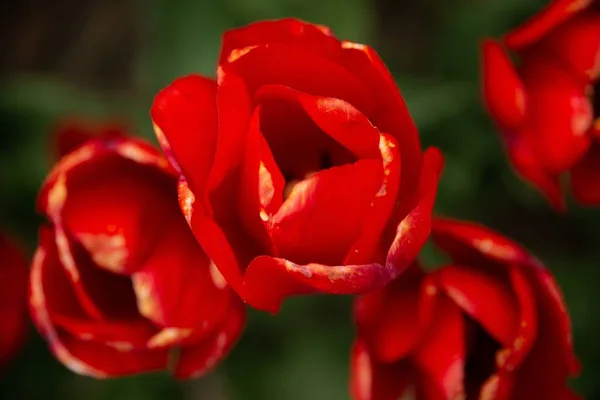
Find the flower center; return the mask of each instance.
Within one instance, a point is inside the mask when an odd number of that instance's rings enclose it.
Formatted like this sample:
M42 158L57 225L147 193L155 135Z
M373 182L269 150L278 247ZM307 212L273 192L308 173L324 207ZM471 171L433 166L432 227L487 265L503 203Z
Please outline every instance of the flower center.
M284 174L284 178L286 183L283 196L284 200L288 197L291 192L296 185L303 180L311 177L315 174L320 170L327 169L333 166L331 156L328 152L324 151L321 155L320 159L320 163L317 170L312 171L308 171L302 176L295 176L292 174Z
M355 162L356 157L326 133L296 104L282 101L262 101L261 106L260 129L285 180L284 200L288 197L295 185L321 171L333 167Z

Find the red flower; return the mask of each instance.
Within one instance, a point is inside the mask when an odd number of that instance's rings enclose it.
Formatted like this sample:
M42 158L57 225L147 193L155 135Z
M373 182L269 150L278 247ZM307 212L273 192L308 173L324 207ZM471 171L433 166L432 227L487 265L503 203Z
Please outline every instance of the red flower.
M484 227L471 223L437 218L433 223L432 236L435 242L450 258L449 264L427 275L415 266L386 288L356 299L355 316L358 328L358 338L353 346L351 391L356 400L395 400L410 392L420 399L515 399L561 400L578 398L565 387L565 380L577 371L578 364L572 350L570 320L563 299L551 273L516 243Z
M91 139L61 159L46 179L38 199L38 208L51 222L40 229L40 241L33 262L30 280L30 308L35 323L56 357L74 372L100 378L125 375L162 369L172 365L177 378L195 377L207 371L225 356L238 339L245 321L245 311L243 305L199 246L180 212L176 197L177 177L157 150L139 140L113 135L109 138Z
M431 213L442 163L440 152L434 148L422 153L416 128L390 74L375 52L367 46L336 39L328 28L292 19L256 23L224 34L216 80L194 75L179 79L158 94L151 111L156 133L168 158L183 176L179 189L181 207L197 238L227 280L246 302L257 308L276 312L285 296L318 292L342 294L355 294L383 286L401 273L417 254L429 234Z
M13 241L0 234L0 349L0 367L6 365L14 356L24 343L28 328L27 313L27 279L28 273L26 260L22 252Z
M573 196L580 204L600 206L600 2L591 0L554 0L535 17L503 38L504 47L518 56L519 64L516 69L499 43L489 40L483 44L483 88L486 105L500 128L510 159L517 171L546 195L551 204L558 209L564 209L564 200L559 180L560 175L569 172Z

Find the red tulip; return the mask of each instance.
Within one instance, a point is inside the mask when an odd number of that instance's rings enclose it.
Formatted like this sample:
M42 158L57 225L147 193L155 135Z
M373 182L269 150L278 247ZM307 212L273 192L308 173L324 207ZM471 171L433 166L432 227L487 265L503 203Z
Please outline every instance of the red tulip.
M412 393L418 399L461 399L562 400L578 398L565 386L567 378L578 371L578 363L572 349L570 320L563 299L551 273L520 246L497 233L476 224L452 220L438 219L433 222L432 236L438 247L446 253L450 260L448 264L430 273L422 272L415 264L403 275L387 287L358 298L355 304L355 316L359 334L352 351L351 390L355 400L395 400Z
M157 136L168 158L181 175L179 191L181 208L197 238L233 289L249 304L275 313L288 295L315 293L357 294L383 286L400 274L416 256L429 234L431 213L442 163L441 154L435 148L422 152L417 131L392 77L373 49L364 45L338 40L328 28L292 19L256 23L224 34L216 80L195 75L176 80L157 95L151 111Z
M591 0L554 0L536 16L504 37L501 42L489 40L483 44L483 92L486 105L500 129L510 160L520 175L541 190L556 209L564 209L564 198L560 183L560 175L570 174L571 189L576 200L583 205L600 205L600 2ZM518 67L514 66L506 51L518 57Z
M238 339L245 321L244 305L229 287L196 241L179 210L176 191L178 178L155 148L142 141L119 135L110 135L78 144L75 150L62 158L49 174L40 192L37 206L50 222L41 227L39 246L34 257L30 280L30 309L35 323L56 357L74 372L99 378L120 376L163 369L171 366L177 379L200 376L223 358Z
M24 343L28 328L27 311L27 280L28 272L26 259L21 251L15 243L4 235L0 235L0 284L0 367L5 366L15 355Z

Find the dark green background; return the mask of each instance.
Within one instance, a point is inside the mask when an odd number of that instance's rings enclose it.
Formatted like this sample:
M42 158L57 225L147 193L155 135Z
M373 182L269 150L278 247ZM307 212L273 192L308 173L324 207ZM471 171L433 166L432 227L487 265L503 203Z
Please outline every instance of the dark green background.
M180 75L196 72L213 75L222 31L257 20L291 16L330 26L339 37L373 45L389 65L420 128L424 144L440 146L447 160L437 202L438 213L481 221L527 245L556 273L571 311L576 346L585 370L572 385L588 398L600 398L600 317L595 308L599 302L600 210L571 208L567 216L555 215L537 193L514 176L503 155L496 133L480 102L478 45L485 35L497 35L519 23L545 3L539 0L249 0L61 1L28 1L3 1L0 16L0 48L2 55L0 91L0 224L24 242L30 251L34 248L39 217L33 211L35 194L49 166L48 131L52 120L68 112L93 117L123 117L140 135L153 138L148 112L154 93ZM348 352L353 336L348 298L316 296L289 300L278 317L252 311L244 337L219 370L200 380L177 384L166 373L99 382L72 374L55 361L32 328L29 345L0 377L0 399L192 399L323 400L347 398Z

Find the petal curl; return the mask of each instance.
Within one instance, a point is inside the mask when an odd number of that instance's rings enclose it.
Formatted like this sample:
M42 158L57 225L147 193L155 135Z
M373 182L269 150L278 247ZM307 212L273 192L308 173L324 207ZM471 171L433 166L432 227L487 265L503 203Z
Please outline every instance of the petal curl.
M533 257L522 247L513 241L494 231L477 223L448 218L437 217L433 219L432 230L432 237L436 244L450 255L455 260L468 260L470 255L474 254L482 256L487 259L506 264L539 265L539 262ZM478 265L476 264L468 261L468 265Z
M297 264L285 259L266 256L259 256L252 261L246 270L242 298L250 305L258 309L273 313L277 313L284 298L292 295L305 294L317 292L336 294L359 294L382 287L396 276L396 271L379 264L349 265L332 266L312 263L303 265Z

